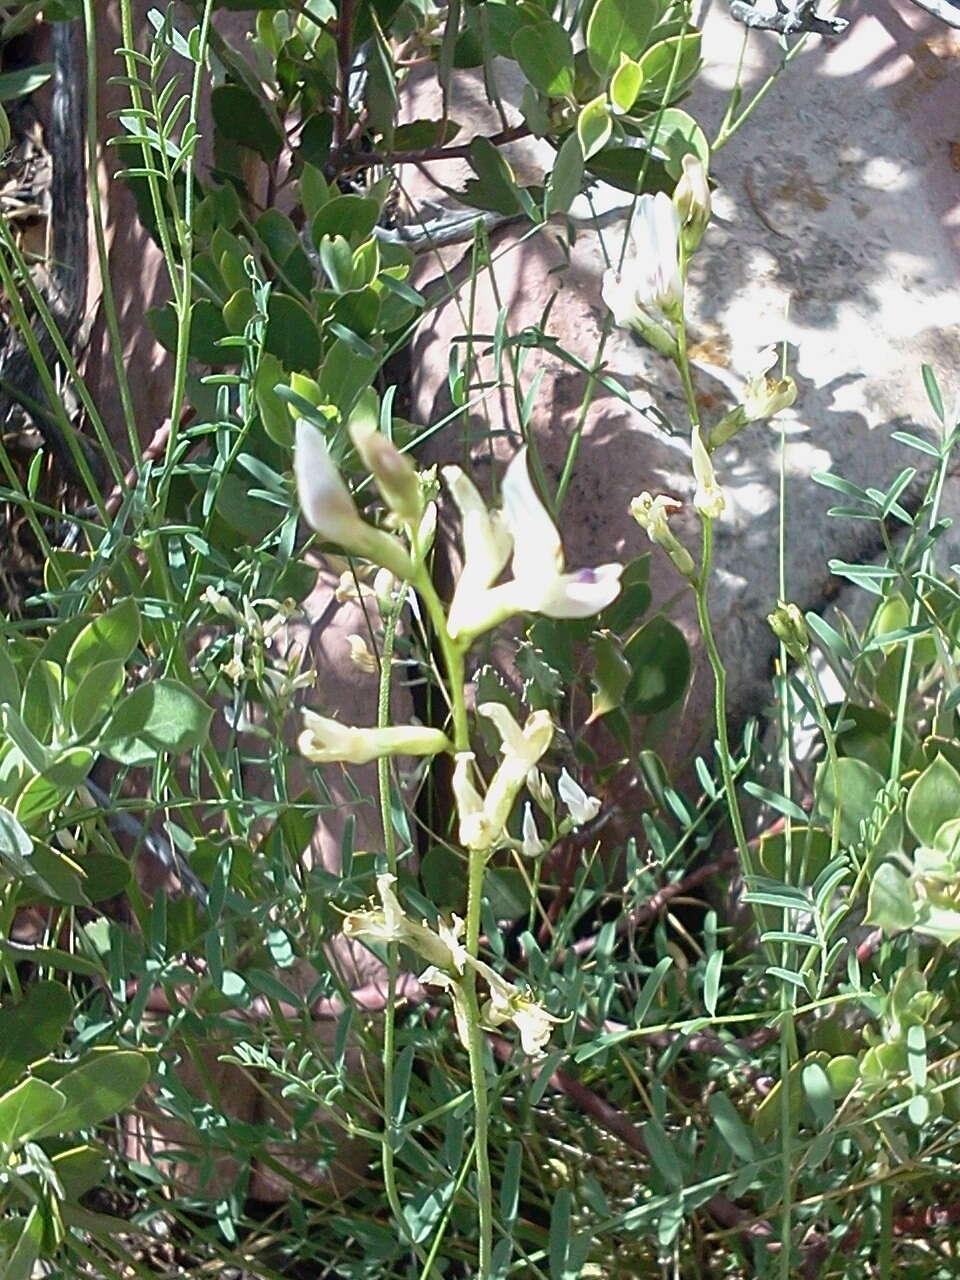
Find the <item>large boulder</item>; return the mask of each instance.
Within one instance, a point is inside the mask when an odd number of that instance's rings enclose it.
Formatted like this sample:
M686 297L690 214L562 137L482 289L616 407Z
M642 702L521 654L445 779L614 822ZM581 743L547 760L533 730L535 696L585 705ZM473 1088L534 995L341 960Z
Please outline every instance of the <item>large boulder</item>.
M872 527L826 519L829 495L810 479L817 470L833 470L860 485L883 484L905 463L902 447L889 439L891 428L930 421L919 365L951 367L958 337L956 150L945 108L960 86L960 37L917 9L880 0L858 7L847 35L832 45L813 37L774 83L753 116L714 157L715 218L692 268L688 304L697 396L708 424L736 401L742 379L762 347L783 340L800 392L795 409L785 414L787 594L806 608L818 608L831 591L827 559L855 560L874 550ZM630 497L647 488L689 501L693 489L683 396L672 368L628 333L614 329L603 350L605 368L630 392L631 405L598 385L584 410L587 378L567 360L540 349L526 350L520 370L505 364L497 387L490 340L465 341L467 330L490 336L504 307L510 335L542 322L559 345L590 366L596 359L607 318L600 287L605 266L619 256L627 204L624 194L601 186L593 196L599 230L578 200L575 244L558 220L531 236L528 227L505 226L493 233L493 267L441 304L419 331L412 366L414 412L423 423L436 422L449 408L447 385L451 349L472 369L471 394L489 388L468 415L430 441L430 460L461 460L465 441L478 469L511 455L520 441L517 406L540 375L529 429L554 484L582 419L583 437L561 524L571 564L592 564L644 551L644 537L626 513ZM779 431L751 425L716 456L728 507L719 527L711 609L730 676L730 705L736 718L764 709L774 642L764 619L778 595ZM705 14L703 72L686 107L714 137L726 110L744 33L720 3ZM675 764L710 742L710 686L700 662L692 694L667 753ZM478 76L464 71L455 87L450 115L473 131L493 133L500 125ZM656 552L652 585L696 646L693 600L665 558ZM448 162L416 168L404 182L413 202L450 203L439 189L461 186L466 172ZM777 68L782 55L775 36L753 32L744 64L744 103ZM423 254L421 281L462 280L468 244ZM521 181L553 164L540 143L517 142L507 151ZM430 116L430 85L411 86L410 116ZM688 506L676 527L696 544L696 518ZM498 73L505 100L513 103L507 64ZM651 405L675 427L669 435L646 409Z

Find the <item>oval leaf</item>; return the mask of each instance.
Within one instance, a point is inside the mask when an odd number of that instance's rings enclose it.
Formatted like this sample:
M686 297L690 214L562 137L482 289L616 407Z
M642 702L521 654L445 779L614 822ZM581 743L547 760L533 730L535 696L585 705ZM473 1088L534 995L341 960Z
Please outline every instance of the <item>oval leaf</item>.
M213 711L185 685L170 679L160 680L140 686L119 706L105 727L98 744L101 751L112 759L123 764L144 764L153 761L158 753L181 754L203 743L206 739Z

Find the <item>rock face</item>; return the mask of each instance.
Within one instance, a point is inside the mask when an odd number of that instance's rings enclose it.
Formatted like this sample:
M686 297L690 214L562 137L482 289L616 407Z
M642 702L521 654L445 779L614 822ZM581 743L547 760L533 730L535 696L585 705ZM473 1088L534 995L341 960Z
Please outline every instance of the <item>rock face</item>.
M946 108L960 87L960 37L910 5L860 4L847 35L834 46L813 38L774 84L754 115L712 159L716 216L691 269L688 303L698 399L707 424L735 403L742 378L760 349L783 340L800 392L795 409L785 414L787 595L805 608L817 608L831 593L827 559L855 560L874 551L870 525L826 518L830 495L809 478L815 470L833 470L860 485L883 485L919 458L889 439L890 429L932 422L919 374L924 361L951 375L958 335L957 124ZM488 339L466 344L465 331L492 335L503 307L511 335L547 319L548 334L589 367L596 359L607 318L600 291L603 269L619 256L625 218L623 193L600 189L595 196L601 231L578 219L574 245L559 222L525 239L526 228L503 228L493 236L493 267L439 308L419 334L413 362L413 401L418 420L435 423L449 407L446 390L451 350L475 370L467 426L451 426L431 440L430 460L460 460L465 443L480 468L511 454L519 441L518 407L538 376L529 428L541 452L548 481L555 483L579 424L584 432L562 522L570 564L592 564L645 551L644 537L627 515L628 500L640 490L664 491L689 501L692 489L683 398L671 369L629 334L613 330L603 349L605 368L630 392L632 406L600 387L584 407L587 378L563 357L528 349L519 370L505 362L498 390ZM712 610L731 679L731 707L736 716L763 710L774 643L764 618L777 599L779 431L753 424L715 457L728 508L718 528ZM704 23L704 70L686 107L714 137L726 110L743 32L716 3ZM700 671L670 754L675 763L709 740L709 682ZM656 552L653 588L661 602L677 596L672 616L695 638L693 602L664 556ZM754 33L745 64L744 103L779 63L776 37ZM487 130L492 112L480 87L466 74L450 114L472 129ZM521 179L552 163L534 145L514 144L510 158ZM420 171L406 183L413 201L440 198ZM413 88L410 115L429 116L428 92ZM462 179L448 163L431 175L450 188ZM651 403L678 434L667 434L643 411ZM443 267L454 272L466 250L443 249ZM693 510L677 522L680 533L696 540ZM438 262L424 257L422 280L439 277Z

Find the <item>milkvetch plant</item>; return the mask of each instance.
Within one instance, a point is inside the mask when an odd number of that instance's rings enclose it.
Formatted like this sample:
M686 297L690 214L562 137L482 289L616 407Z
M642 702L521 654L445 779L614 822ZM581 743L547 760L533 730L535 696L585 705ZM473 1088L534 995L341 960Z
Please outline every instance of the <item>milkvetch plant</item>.
M486 867L499 848L516 846L507 829L524 787L543 806L543 780L537 768L551 744L556 729L548 710L533 710L522 726L500 701L478 704L476 714L492 722L499 739L499 761L488 780L480 772L466 700L464 661L473 640L520 613L538 613L549 618L589 618L610 605L619 593L622 566L614 563L572 572L566 570L560 535L532 483L523 448L513 457L503 478L503 508L490 510L461 468L444 468L444 480L459 512L463 570L449 606L443 602L433 582L428 559L436 516L426 480L396 446L371 424L368 404L359 409L348 430L398 529L394 534L363 519L316 426L298 422L294 466L301 511L320 539L388 570L415 592L434 628L443 660L442 676L450 723L442 728L396 725L365 729L341 725L335 719L306 711L298 749L316 763L363 763L393 755L452 755L451 797L459 841L466 853L468 869L467 917L430 927L409 917L396 897L392 867L377 877L381 908L348 914L342 929L345 937L394 947L402 943L426 965L419 980L450 992L457 1029L468 1054L473 1098L479 1221L479 1275L489 1275L493 1244L493 1199L488 1143L489 1094L484 1045L485 1030L513 1023L525 1054L541 1056L557 1019L480 959L480 925ZM557 789L575 827L593 820L601 807L563 770ZM521 848L531 857L543 851L529 805L523 815Z

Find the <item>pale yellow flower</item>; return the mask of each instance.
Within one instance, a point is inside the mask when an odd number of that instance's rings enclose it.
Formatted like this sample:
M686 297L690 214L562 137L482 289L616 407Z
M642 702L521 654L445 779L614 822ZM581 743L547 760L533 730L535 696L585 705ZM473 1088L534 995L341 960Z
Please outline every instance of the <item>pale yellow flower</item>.
M760 352L747 376L742 405L746 421L750 422L772 417L795 402L798 387L790 376L779 379L769 376L769 370L774 367L778 359L776 349L772 346Z
M602 295L618 326L635 330L644 336L651 324L656 324L663 318L677 320L682 309L684 289L679 260L680 215L666 192L639 196L628 231L628 246L621 271L609 269L603 277Z
M665 495L654 497L646 490L631 501L630 510L633 517L653 542L667 552L677 569L685 576L691 578L695 575L695 564L690 554L669 527L668 514L681 508L681 503Z
M302 713L304 728L298 739L298 750L308 759L315 763L323 764L340 762L361 765L386 756L400 755L431 756L451 749L451 744L443 732L434 728L415 725L398 725L381 728L362 728L344 725L334 719L304 709Z
M725 497L717 482L711 457L702 439L699 425L694 425L691 445L693 470L696 486L693 501L695 507L702 516L712 519L719 518L725 507Z

